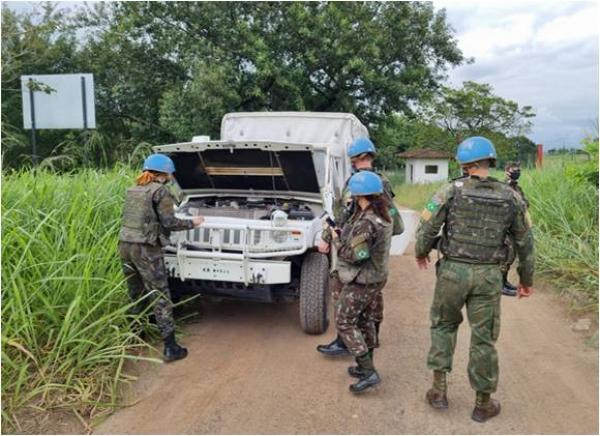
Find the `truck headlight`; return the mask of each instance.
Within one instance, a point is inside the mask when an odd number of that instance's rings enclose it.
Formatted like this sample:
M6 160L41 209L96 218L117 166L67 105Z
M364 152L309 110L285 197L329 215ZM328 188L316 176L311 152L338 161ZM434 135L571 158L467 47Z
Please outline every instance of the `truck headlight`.
M272 226L277 227L283 227L287 225L287 222L288 216L284 211L280 210L276 210L271 214L271 218Z

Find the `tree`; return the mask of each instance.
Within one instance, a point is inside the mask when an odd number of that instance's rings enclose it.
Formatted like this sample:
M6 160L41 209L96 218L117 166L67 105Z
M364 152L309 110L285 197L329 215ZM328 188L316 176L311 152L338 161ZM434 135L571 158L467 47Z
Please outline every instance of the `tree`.
M43 5L38 11L17 14L3 5L2 10L1 43L1 78L2 88L1 97L3 161L5 165L29 162L31 158L30 142L27 133L22 127L22 104L20 75L29 74L47 74L73 72L74 56L76 49L76 41L73 31L67 26L67 22L63 14L48 3ZM60 137L64 135L64 131L52 131L47 130L38 132L38 154L43 156L49 154Z
M531 106L519 106L516 102L494 95L492 87L488 84L482 84L470 81L465 81L461 89L454 89L450 87L442 87L441 91L429 109L431 116L450 133L458 139L466 133L488 131L501 133L507 136L512 135L522 135L528 132L532 126L529 119L535 116Z
M171 90L161 109L161 117L164 126L177 135L197 131L198 117L179 113L170 113L186 104L206 99L211 107L229 110L304 110L353 112L365 123L374 126L395 110L410 114L412 105L431 94L445 76L448 67L460 64L463 60L443 11L435 12L431 3L357 2L124 2L114 4L115 24L133 41L144 41L165 58L183 66L187 77ZM207 69L225 72L225 76L205 78ZM204 81L214 85L217 78L220 89L207 90Z

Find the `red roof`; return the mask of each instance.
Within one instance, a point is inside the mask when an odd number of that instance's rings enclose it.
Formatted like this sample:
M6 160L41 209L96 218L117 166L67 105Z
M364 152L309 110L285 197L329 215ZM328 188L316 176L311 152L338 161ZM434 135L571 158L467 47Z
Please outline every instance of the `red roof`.
M398 157L405 159L452 159L453 157L451 154L446 152L430 149L424 148L426 149L415 149L406 151L398 154Z

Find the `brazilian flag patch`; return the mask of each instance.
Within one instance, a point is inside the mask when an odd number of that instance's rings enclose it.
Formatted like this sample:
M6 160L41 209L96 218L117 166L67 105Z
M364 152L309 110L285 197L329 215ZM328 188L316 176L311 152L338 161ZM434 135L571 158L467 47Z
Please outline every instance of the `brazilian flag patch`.
M428 211L433 212L434 212L439 208L439 204L438 204L433 201L429 201L426 205L425 207Z
M368 251L363 249L363 250L358 251L357 256L360 259L365 259L369 257Z

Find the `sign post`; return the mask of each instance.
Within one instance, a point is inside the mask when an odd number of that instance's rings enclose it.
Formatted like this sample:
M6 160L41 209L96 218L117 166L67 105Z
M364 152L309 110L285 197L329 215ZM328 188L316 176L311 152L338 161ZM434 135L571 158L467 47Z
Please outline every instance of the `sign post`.
M23 110L23 123L24 129L31 129L32 157L35 166L38 162L39 158L37 154L37 129L87 129L96 127L95 112L94 85L93 74L65 74L21 76L21 83Z

